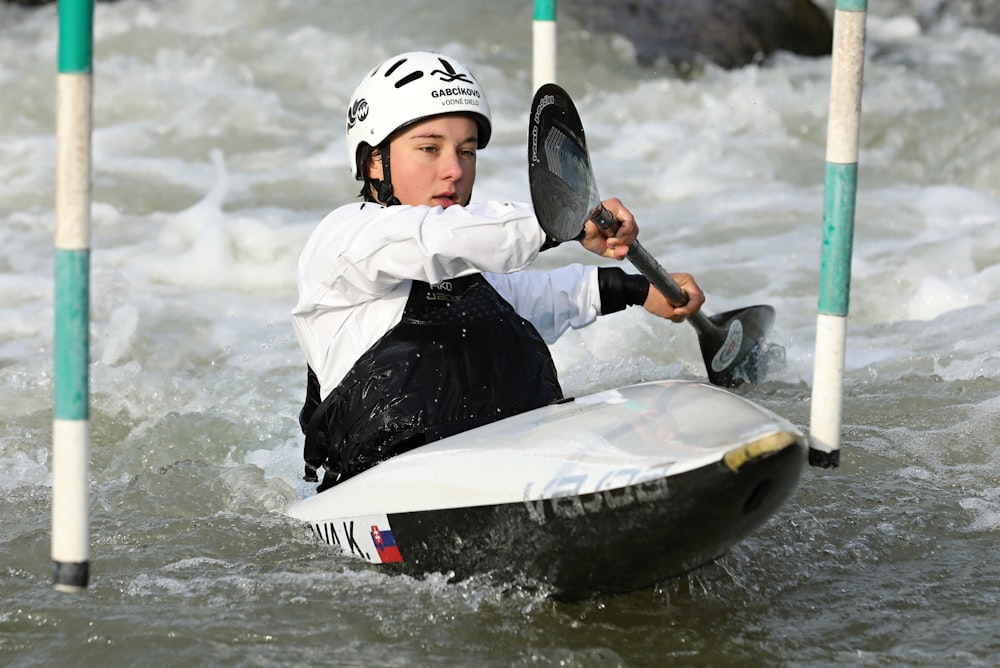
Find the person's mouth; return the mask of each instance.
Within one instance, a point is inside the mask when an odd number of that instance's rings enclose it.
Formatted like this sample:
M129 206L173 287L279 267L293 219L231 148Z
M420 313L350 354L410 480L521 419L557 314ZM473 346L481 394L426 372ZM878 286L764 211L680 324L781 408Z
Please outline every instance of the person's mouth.
M432 198L435 203L443 208L447 208L452 205L458 203L456 197L456 193L442 193L436 195Z

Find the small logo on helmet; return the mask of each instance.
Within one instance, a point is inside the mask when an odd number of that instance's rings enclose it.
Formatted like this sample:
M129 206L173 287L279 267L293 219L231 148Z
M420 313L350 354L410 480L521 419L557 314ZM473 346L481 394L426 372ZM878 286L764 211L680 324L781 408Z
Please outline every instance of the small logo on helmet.
M363 122L367 117L369 110L368 104L366 99L362 98L355 101L348 111L348 129L352 128L358 121Z
M432 76L437 75L442 82L449 83L455 81L461 81L470 84L474 84L474 81L470 79L467 75L457 72L450 62L440 57L439 61L446 70L435 69L430 73Z

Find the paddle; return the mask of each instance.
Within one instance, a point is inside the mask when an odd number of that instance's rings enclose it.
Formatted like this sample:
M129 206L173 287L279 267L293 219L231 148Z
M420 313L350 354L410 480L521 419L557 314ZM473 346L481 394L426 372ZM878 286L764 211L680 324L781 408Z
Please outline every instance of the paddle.
M609 235L618 228L612 216L602 205L587 150L582 122L569 94L556 84L545 84L538 89L533 100L529 122L529 179L532 200L539 223L551 239L561 242L578 238L587 220L592 220ZM735 387L745 382L760 382L764 376L767 356L761 352L764 341L773 324L775 310L769 305L756 305L709 316L699 312L687 319L696 329L710 383L726 387ZM686 304L687 297L672 278L636 240L631 246L627 257L637 269L673 303Z

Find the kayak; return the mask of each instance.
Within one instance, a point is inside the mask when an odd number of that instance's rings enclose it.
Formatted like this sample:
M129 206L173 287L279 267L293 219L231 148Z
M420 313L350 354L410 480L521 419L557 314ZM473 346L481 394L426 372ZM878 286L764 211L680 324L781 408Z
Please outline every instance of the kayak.
M795 489L807 454L807 437L788 421L742 397L715 386L692 381L660 381L637 384L567 400L486 425L398 455L326 491L294 503L286 513L306 523L323 542L388 571L418 576L444 572L457 580L484 573L504 582L533 583L547 588L554 597L569 600L640 590L713 561L770 519Z

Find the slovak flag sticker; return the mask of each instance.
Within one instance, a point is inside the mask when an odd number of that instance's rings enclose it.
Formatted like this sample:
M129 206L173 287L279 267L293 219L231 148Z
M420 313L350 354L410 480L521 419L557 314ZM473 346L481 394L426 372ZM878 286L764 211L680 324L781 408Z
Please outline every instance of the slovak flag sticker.
M375 547L382 563L386 563L403 562L403 558L395 542L391 529L381 529L376 525L371 525L370 533Z

